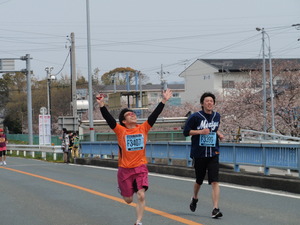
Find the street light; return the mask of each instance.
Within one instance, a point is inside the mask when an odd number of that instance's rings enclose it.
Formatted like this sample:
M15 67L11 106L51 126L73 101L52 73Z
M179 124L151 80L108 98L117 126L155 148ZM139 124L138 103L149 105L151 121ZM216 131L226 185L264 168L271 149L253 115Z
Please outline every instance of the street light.
M269 63L270 81L270 92L271 106L272 124L272 133L275 133L275 127L274 108L274 103L273 84L272 65L271 52L271 48L270 39L269 35L265 32L264 28L256 28L257 31L261 31L262 35L262 39L263 57L263 92L264 110L264 132L266 132L266 77L265 58L264 44L265 40L264 35L267 35L269 43L269 49L268 47L269 55Z
M45 70L47 74L47 103L48 104L47 107L47 113L50 117L50 134L51 132L52 123L51 120L51 80L55 80L56 78L56 76L52 74L51 75L51 71L55 68L51 67L46 67Z

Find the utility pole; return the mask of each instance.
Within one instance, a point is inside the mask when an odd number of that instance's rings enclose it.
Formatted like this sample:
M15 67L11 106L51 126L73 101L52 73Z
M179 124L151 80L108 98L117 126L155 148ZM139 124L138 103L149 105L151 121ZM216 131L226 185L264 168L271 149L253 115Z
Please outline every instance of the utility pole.
M275 127L275 123L274 106L274 99L273 82L273 77L272 64L271 51L271 47L270 38L268 34L266 33L268 37L269 43L269 65L270 81L270 92L271 104L271 108L272 124L272 133L275 133L276 129Z
M77 122L77 102L76 85L77 76L76 73L76 69L75 52L75 36L73 32L72 32L70 36L71 40L70 52L71 70L71 83L72 81L71 87L72 97L71 95L72 102L72 106L73 112L74 122ZM76 125L75 127L77 127Z
M26 54L25 56L21 56L20 58L13 58L1 59L1 61L6 60L21 60L26 61L26 69L18 70L2 70L2 65L0 68L0 73L4 73L21 72L26 74L27 78L27 108L28 114L27 112L28 118L28 129L29 145L32 145L33 143L33 135L32 116L32 102L31 83L31 66L30 62L31 58L30 59L30 54Z
M31 84L31 71L30 58L30 54L25 54L27 55L21 58L22 60L26 60L26 66L27 84L27 102L28 120L28 127L29 141L29 145L33 145L33 134L32 117L32 101Z
M86 5L87 31L87 47L88 65L88 83L89 99L88 97L89 103L89 117L90 141L93 142L94 142L95 139L94 134L95 136L93 117L93 94L92 85L91 58L91 49L90 30L90 21L89 4L89 0L86 0Z
M266 119L266 73L265 56L265 39L264 35L265 33L263 28L262 30L262 38L263 54L263 114L264 118L263 127L264 132L268 131L267 130Z
M0 69L0 73L10 73L21 72L26 74L27 80L27 109L28 127L28 141L31 146L33 143L33 138L32 119L32 106L31 87L31 72L30 59L30 54L26 54L25 56L21 56L20 58L12 58L0 59L1 63ZM21 60L26 61L26 69L18 70L2 70L3 65L3 60L6 61Z
M50 86L52 77L51 72L54 68L52 67L46 67L45 69L47 76L46 74L47 84L47 111L48 113L46 114L51 115L51 88Z
M157 72L157 74L160 74L161 86L162 91L167 89L167 84L165 79L164 81L164 74L168 73L169 75L169 72L164 72L163 70L163 66L161 63L161 68L160 72Z

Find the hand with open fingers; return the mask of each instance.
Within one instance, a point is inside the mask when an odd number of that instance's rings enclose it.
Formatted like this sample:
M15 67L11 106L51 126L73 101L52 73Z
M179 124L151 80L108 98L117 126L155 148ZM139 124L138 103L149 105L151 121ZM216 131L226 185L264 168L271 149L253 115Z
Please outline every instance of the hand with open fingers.
M165 104L172 96L172 91L169 89L167 89L163 91L162 95L163 97L162 102Z

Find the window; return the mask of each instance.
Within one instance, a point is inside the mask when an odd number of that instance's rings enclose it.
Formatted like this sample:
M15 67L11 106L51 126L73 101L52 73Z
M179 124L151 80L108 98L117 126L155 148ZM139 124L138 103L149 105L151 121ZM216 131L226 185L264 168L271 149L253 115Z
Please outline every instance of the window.
M235 84L234 81L227 80L223 80L225 81L222 81L222 88L235 88Z
M210 75L205 75L204 74L203 79L206 80L210 79Z

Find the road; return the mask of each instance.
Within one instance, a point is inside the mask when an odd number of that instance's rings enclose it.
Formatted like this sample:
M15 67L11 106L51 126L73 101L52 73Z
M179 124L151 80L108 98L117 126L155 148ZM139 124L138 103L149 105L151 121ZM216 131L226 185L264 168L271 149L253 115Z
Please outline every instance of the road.
M0 167L0 188L1 192L0 203L1 207L0 216L0 225L127 225L133 225L135 221L135 213L134 204L128 205L124 203L117 190L116 175L116 170L112 168L95 167L78 165L53 163L30 159L8 157L7 161L8 165ZM184 224L195 225L254 225L299 225L300 195L263 189L226 184L221 184L221 192L220 207L225 217L213 220L210 216L212 210L211 195L211 187L205 183L200 192L200 198L196 212L192 213L189 209L189 203L191 196L194 179L149 173L150 188L146 193L147 206L142 225L180 225Z

